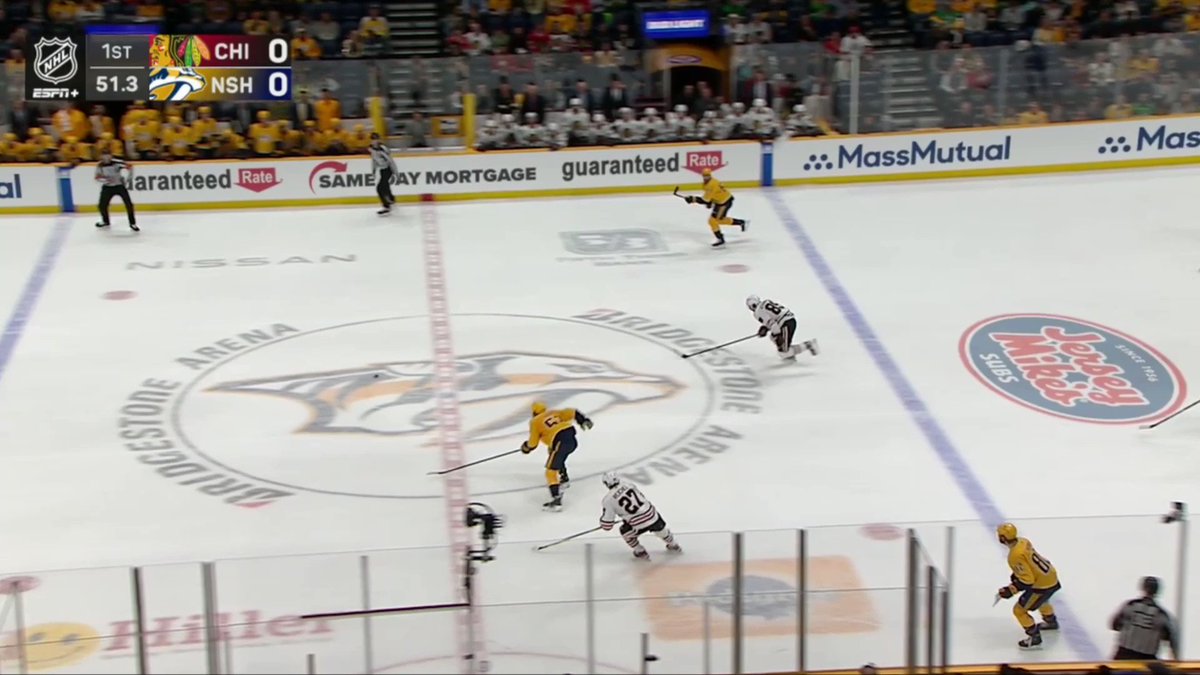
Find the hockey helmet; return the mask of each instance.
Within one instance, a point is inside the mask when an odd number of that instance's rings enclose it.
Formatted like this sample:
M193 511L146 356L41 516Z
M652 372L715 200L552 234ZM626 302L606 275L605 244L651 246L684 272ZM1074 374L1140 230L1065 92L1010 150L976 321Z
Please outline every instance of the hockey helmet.
M755 108L761 108L766 107L766 103L765 99L759 98L753 99L752 106Z
M749 295L746 299L746 305L751 312L755 311L761 302L761 299L756 295Z
M657 116L658 112L655 108L651 107L644 110L644 115L647 117L653 117Z
M1018 537L1018 532L1016 527L1011 523L1006 522L998 526L996 531L999 542L1003 544L1008 544L1016 541Z
M547 407L545 403L540 401L536 401L531 405L532 415L535 416L540 415L546 411Z
M673 110L678 114L686 114L688 111L688 106L684 104L677 104Z
M606 487L611 488L615 487L620 484L620 479L616 472L609 471L602 475L602 481Z

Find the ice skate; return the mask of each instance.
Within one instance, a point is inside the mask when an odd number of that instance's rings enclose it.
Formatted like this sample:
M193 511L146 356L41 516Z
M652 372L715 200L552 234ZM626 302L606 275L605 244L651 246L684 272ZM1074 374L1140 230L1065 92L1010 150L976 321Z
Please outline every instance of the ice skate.
M1043 617L1043 622L1039 623L1038 626L1039 632L1044 630L1051 631L1059 630L1059 624L1056 614L1049 617Z
M543 510L551 512L560 512L562 509L562 502L561 497L556 497L543 504Z
M1041 647L1043 640L1039 633L1035 633L1030 635L1026 638L1018 642L1018 646L1023 649L1035 649Z
M648 561L651 559L647 551L640 545L634 549L633 554L636 559Z
M109 223L99 222L95 223L95 228L105 228L109 227Z
M805 342L804 341L803 348L810 352L811 355L816 356L819 354L819 349L817 340L815 338Z
M682 553L682 549L680 545L676 542L671 542L666 545L667 551L678 554Z
M130 223L129 226L132 231L136 232L140 232L140 228L134 223Z

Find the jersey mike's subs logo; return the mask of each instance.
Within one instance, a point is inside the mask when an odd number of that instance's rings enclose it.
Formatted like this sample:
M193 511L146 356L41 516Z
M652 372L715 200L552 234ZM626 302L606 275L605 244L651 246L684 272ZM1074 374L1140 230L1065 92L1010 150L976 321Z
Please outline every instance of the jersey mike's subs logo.
M469 423L463 438L469 443L524 438L528 433L528 402L536 397L552 408L580 408L594 416L612 407L673 396L682 385L667 377L632 373L609 362L573 356L511 352L495 352L461 357L455 360L460 404ZM290 374L254 380L223 382L210 387L209 391L277 396L304 405L310 416L294 433L317 434L358 433L397 436L432 434L438 425L434 361L422 360L368 365L331 372Z
M1020 404L1048 414L1080 421L1108 424L1134 424L1160 418L1178 409L1186 395L1186 384L1178 368L1156 349L1132 336L1092 322L1057 315L1017 314L988 318L967 329L960 341L960 358L976 378L996 392Z

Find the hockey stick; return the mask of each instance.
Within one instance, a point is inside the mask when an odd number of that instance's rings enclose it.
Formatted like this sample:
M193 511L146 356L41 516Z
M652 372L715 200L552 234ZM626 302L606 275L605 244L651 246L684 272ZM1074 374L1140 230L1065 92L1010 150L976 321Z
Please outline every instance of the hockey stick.
M533 551L540 551L588 534L595 532L602 528L598 526L591 529L579 532L558 540L542 545L535 547Z
M682 358L686 359L712 351L718 350L759 336L755 333L729 342L711 347L695 352L688 354L679 354Z
M1168 421L1192 408L1200 404L1200 398L1176 412L1154 423L1140 426L1139 428L1145 430L1152 429Z
M453 472L486 462L513 454L522 451L519 449L515 449L461 465L444 470L427 472L427 475L442 475Z
M1002 597L998 592L994 597L994 599L992 605L994 607L998 604Z

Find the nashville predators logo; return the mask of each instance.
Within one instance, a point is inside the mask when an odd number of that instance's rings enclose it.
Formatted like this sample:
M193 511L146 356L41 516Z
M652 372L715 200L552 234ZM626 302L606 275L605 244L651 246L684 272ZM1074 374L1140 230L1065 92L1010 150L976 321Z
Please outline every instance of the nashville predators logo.
M596 416L613 407L647 403L670 398L683 389L683 385L667 377L629 372L609 362L578 357L506 351L459 357L455 362L457 391L467 442L479 442L527 435L530 403L537 398L552 408L574 407ZM207 391L278 396L306 405L310 417L294 434L366 434L392 436L418 436L434 431L437 425L435 363L423 360L372 364L350 369L226 382L210 387Z
M199 36L167 35L155 35L151 41L150 52L149 99L159 101L178 101L187 100L192 94L203 90L207 82L205 77L195 69L211 57L210 50Z

